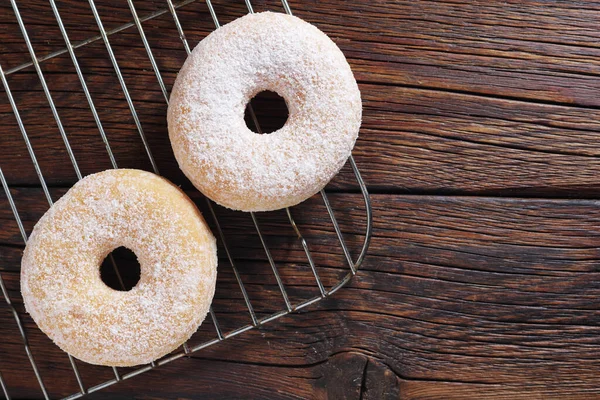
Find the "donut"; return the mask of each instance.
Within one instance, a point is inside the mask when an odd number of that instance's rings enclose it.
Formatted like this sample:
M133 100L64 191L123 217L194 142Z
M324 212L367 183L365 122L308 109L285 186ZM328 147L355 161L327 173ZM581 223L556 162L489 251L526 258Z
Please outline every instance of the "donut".
M79 359L92 364L114 366L131 366L150 362L176 349L194 333L207 314L215 289L217 260L215 239L193 202L178 188L166 180L152 173L136 170L110 170L87 176L76 184L47 211L35 226L26 246L22 260L21 289L25 307L40 329L62 349ZM118 291L110 288L101 280L100 265L110 252L121 245L136 253L140 266L140 280L130 291Z
M336 175L350 155L358 135L362 113L360 93L355 78L342 52L330 38L314 26L294 16L270 12L263 12L244 16L212 32L195 47L178 74L171 95L168 110L168 130L174 153L182 171L202 193L219 204L232 209L246 211L268 211L295 205L317 193ZM245 108L251 99L261 91L272 91L284 98L288 109L288 119L282 128L269 134L258 134L251 131L244 121Z

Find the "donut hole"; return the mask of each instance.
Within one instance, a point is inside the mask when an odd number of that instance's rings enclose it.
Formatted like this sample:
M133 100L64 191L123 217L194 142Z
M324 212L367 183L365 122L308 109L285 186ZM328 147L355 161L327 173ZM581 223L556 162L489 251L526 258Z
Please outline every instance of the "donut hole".
M100 269L100 275L103 282L109 287L118 291L129 291L136 286L140 279L141 272L140 265L134 252L125 247L118 247L107 256L102 263Z
M246 107L244 117L246 124L251 131L260 134L268 134L278 130L284 126L288 118L289 112L285 99L274 92L270 91L262 91L252 98ZM252 116L251 108L254 112L256 119Z

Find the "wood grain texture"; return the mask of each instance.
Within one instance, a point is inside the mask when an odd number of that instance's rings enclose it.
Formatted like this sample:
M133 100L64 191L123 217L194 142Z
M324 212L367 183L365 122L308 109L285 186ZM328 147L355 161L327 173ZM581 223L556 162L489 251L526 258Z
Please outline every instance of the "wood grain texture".
M327 2L291 3L297 14L320 27L341 46L356 74L364 99L364 124L355 154L372 189L389 192L506 195L581 196L592 197L599 187L598 143L595 137L600 119L598 104L600 57L595 26L600 12L593 2L554 5L546 2L489 2L485 5L467 2L370 2L347 3ZM111 36L110 40L161 172L171 179L191 187L177 168L165 132L165 101L135 26ZM79 60L119 166L149 168L148 160L102 41L77 49ZM81 170L87 173L110 167L108 157L68 55L63 55L41 64ZM29 69L8 77L18 105L24 105L22 115L46 178L53 185L71 186L76 177L36 75ZM169 13L143 25L168 90L186 55ZM2 166L10 183L20 185L38 182L7 100L3 98L0 102L0 121L9 128L3 138L6 151ZM24 16L37 17L28 27L39 55L62 49L60 34L48 35L45 30L56 23L47 3L36 0L37 6L22 10ZM193 3L182 7L179 14L189 42L194 45L213 29L205 4ZM68 31L76 40L99 34L86 4L63 13ZM108 29L130 21L130 12L124 1L120 6L98 3L99 11ZM244 14L244 2L219 1L214 6L224 23ZM0 55L0 64L13 66L27 61L27 55L9 47L10 53ZM357 190L351 174L342 174L331 186L344 190ZM160 10L162 2L139 2L139 16ZM279 9L278 2L257 2L256 10ZM7 9L2 19L14 20L11 9Z
M597 268L600 209L596 200L532 200L374 195L376 230L367 264L353 282L321 305L193 356L211 365L214 360L231 364L232 378L222 375L219 379L251 379L258 388L244 395L248 398L358 398L361 392L399 393L411 398L469 397L485 388L480 398L515 395L543 398L557 392L564 396L600 395L597 380L600 340ZM264 218L262 224L285 281L292 286L310 285L308 266L293 252L282 221L274 214ZM195 398L231 398L231 385L205 392L221 373L184 365L189 360L164 367L163 371L181 371L180 386L163 385L152 386L156 395L169 397L190 391ZM75 386L66 358L35 328L33 322L23 316L35 351L51 389L59 396ZM261 298L268 267L257 243L248 242L246 247L236 247L236 256L252 299ZM332 250L335 238L324 234L322 221L311 222L307 212L299 213L299 225L311 243L322 244L313 249L323 275L328 268L327 260L336 260ZM218 318L227 321L243 314L239 297L226 282L231 279L223 265L215 304ZM338 194L332 197L345 233L362 229L359 195ZM223 224L241 227L230 239L237 242L248 236L250 227L242 213L222 215ZM145 393L146 380L141 378L110 389L107 393ZM0 348L26 365L18 339ZM18 299L16 272L2 272L13 298ZM85 381L98 382L97 370L82 366ZM281 393L263 394L262 390L280 380ZM350 375L367 385L351 386ZM12 381L19 381L10 370L2 372ZM172 376L155 372L156 380ZM314 210L319 206L309 201L306 207ZM6 312L2 324L11 322ZM343 396L335 390L348 390Z
M89 396L98 399L132 398L259 399L565 399L600 399L600 205L597 194L600 187L600 44L600 2L426 0L350 2L290 0L293 12L328 33L346 54L359 83L364 103L364 119L354 156L373 195L375 232L368 256L359 274L333 297L309 308ZM78 179L34 68L10 71L31 59L9 2L0 3L0 62L9 84L54 201ZM206 215L206 203L179 171L166 135L166 103L135 25L108 36L160 172L185 189ZM102 40L95 40L75 51L118 166L150 170L150 162ZM40 63L82 175L112 167L69 55L62 54ZM23 309L18 278L23 241L4 192L0 191L0 272L28 333L32 350L53 399L78 391L67 357L38 330ZM217 207L216 211L256 313L263 317L285 306L249 216ZM27 234L49 207L5 93L0 91L0 163ZM292 302L319 294L305 254L283 211L257 215ZM316 196L292 210L326 286L334 285L348 268L322 200ZM134 1L138 16L161 14L142 24L168 91L186 54L163 0ZM13 398L42 398L9 308L0 300L0 371ZM365 236L364 206L349 166L329 184L330 198L350 249L356 255ZM17 1L37 57L64 49L64 43L47 0ZM224 331L251 322L227 259L221 259L214 309ZM73 43L99 34L87 1L61 0L56 2ZM192 46L214 29L206 3L197 0L178 9L179 19ZM132 21L127 1L95 0L107 31ZM243 1L213 0L220 23L227 23L247 12ZM77 362L86 387L112 378L112 370ZM269 125L283 112L270 97L255 104L259 115ZM215 336L214 327L207 321L191 341L194 345ZM256 11L283 9L276 0L252 1Z

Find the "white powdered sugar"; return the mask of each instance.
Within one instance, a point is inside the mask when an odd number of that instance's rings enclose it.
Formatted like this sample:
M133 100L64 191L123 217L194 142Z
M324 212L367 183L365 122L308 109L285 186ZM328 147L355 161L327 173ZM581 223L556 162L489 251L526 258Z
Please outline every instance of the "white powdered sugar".
M215 239L195 206L183 192L164 179L148 172L122 169L106 171L86 177L71 188L37 223L26 246L22 262L21 289L26 309L41 329L61 348L79 359L94 364L117 366L130 366L150 362L174 350L192 335L207 314L215 289L217 260ZM120 246L128 247L137 255L141 271L140 282L129 291L116 291L103 284L100 275L100 264L111 251Z
M200 191L223 206L244 211L267 211L294 205L317 193L337 173L351 153L360 128L362 107L359 90L351 70L342 52L322 31L298 18L283 14L266 12L247 15L216 30L199 43L182 67L172 91L168 114L169 133L174 152L181 169ZM286 100L290 116L283 128L263 136L252 132L246 125L243 118L246 105L253 96L264 90L275 91Z

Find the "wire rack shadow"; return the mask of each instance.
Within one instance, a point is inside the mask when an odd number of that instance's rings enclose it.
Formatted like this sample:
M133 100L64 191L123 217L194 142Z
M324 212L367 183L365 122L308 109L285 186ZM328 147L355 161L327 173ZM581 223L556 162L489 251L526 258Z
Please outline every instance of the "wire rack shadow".
M0 78L7 98L48 206L52 205L51 187L46 180L25 123L10 86L7 77L22 70L33 67L38 80L77 178L81 179L83 175L72 147L53 95L40 65L45 62L61 56L69 57L111 164L114 169L119 167L91 91L76 53L77 49L96 42L103 43L124 98L152 170L156 173L160 173L142 125L142 119L137 110L116 55L111 39L117 33L135 27L154 73L165 102L169 100L168 91L152 48L144 30L143 23L162 16L171 16L172 34L178 36L185 51L190 54L190 47L178 15L178 9L197 1L189 0L175 3L171 0L166 0L163 8L146 15L139 15L132 0L126 0L130 12L131 22L106 30L94 0L89 0L89 6L100 34L81 41L71 41L56 0L49 0L52 13L66 47L43 56L38 57L16 0L9 1L31 60L5 71L0 64ZM356 273L366 254L371 237L372 223L372 213L368 191L352 156L348 161L364 202L365 231L360 233L362 240L357 256L353 257L328 196L324 189L320 194L320 200L327 212L346 264L340 278L333 285L326 285L321 278L309 244L305 239L289 208L285 210L287 221L291 226L303 251L318 294L298 301L292 301L277 265L255 213L250 213L253 228L259 240L284 305L279 311L264 316L257 313L246 288L231 248L228 244L213 204L206 198L204 206L209 214L226 257L220 262L219 270L229 267L239 288L249 322L225 332L211 307L210 318L214 329L212 338L196 344L187 343L179 350L155 362L124 373L120 369L112 368L112 378L91 386L86 386L80 370L81 362L66 354L79 390L63 398L70 399L79 398L173 361L263 325L315 303L329 296L345 285ZM15 306L0 269L0 289L23 342L26 355L43 396L46 400L51 397L29 342L28 333L20 313ZM27 231L5 175L0 167L0 182L24 244L27 240ZM215 27L219 28L220 24L215 8L210 0L205 2ZM10 400L9 385L0 372L0 389L5 398ZM282 0L280 5L286 13L293 14L287 0ZM250 105L250 112L258 133L260 128L254 111ZM246 0L245 7L250 14L254 12L251 2ZM114 258L111 265L122 283ZM0 359L0 371L3 366Z

